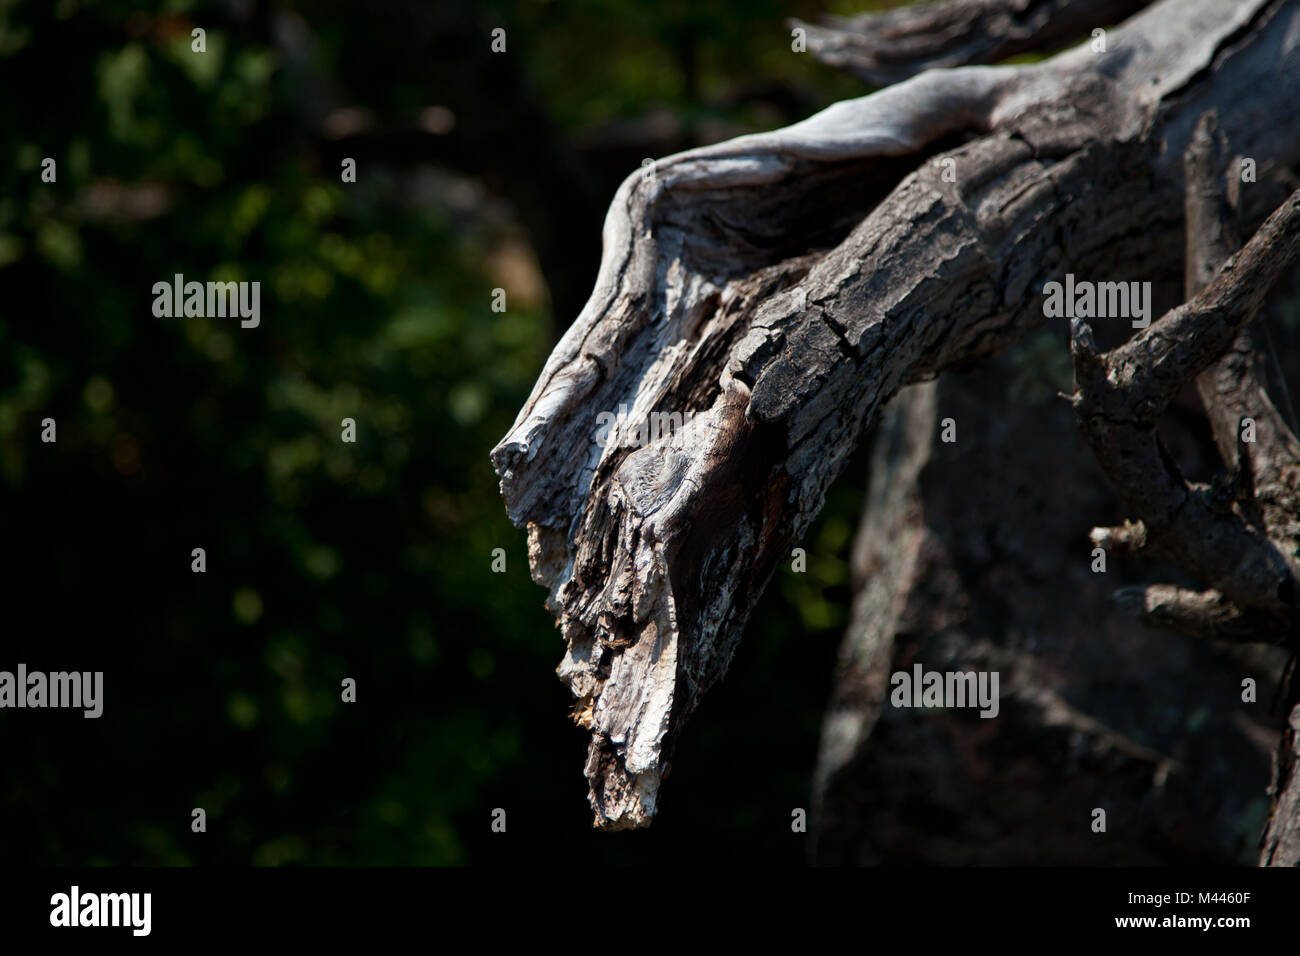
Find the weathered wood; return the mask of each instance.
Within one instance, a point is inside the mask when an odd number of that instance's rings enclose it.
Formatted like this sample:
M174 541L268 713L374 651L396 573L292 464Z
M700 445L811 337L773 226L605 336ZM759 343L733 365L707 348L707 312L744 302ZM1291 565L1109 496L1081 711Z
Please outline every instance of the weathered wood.
M1149 540L1243 609L1275 614L1283 621L1300 607L1300 565L1293 542L1283 545L1252 520L1251 500L1235 510L1219 488L1187 482L1161 442L1154 426L1180 389L1215 363L1252 319L1280 273L1300 256L1300 194L1298 190L1261 228L1241 252L1231 257L1208 287L1109 353L1097 354L1088 323L1076 318L1072 325L1072 346L1079 389L1073 401L1095 456L1143 522ZM1278 457L1265 474L1300 474L1300 459L1283 462ZM1294 525L1294 483L1287 489L1292 509L1285 526Z
M823 725L810 819L811 862L823 865L1245 865L1258 860L1258 830L1267 813L1270 760L1277 745L1278 719L1268 705L1288 655L1281 647L1189 639L1151 628L1115 609L1114 587L1141 584L1157 569L1110 555L1106 573L1095 573L1087 535L1095 516L1124 513L1125 507L1093 459L1070 406L1054 395L1068 384L1068 359L1045 372L1038 365L1051 348L1062 352L1063 323L1055 320L976 369L905 389L889 404L873 434L869 486L854 554L868 553ZM896 707L888 694L890 676L920 664L929 672L1000 672L998 718L982 719L974 709ZM1170 416L1162 430L1190 468L1203 469L1215 460L1198 424L1188 416ZM934 386L937 418L955 417L956 441L948 444L940 424L897 426L899 406ZM1240 679L1248 674L1258 680L1261 703L1242 702ZM1094 833L1094 809L1108 814L1109 833ZM922 447L900 455L899 438Z
M947 0L849 17L825 16L820 26L793 19L790 25L805 29L809 51L825 63L846 70L873 86L886 86L909 78L927 69L993 63L1030 51L1050 51L1088 34L1090 30L1115 24L1148 5L1151 0Z
M1287 643L1295 654L1300 616L1300 496L1300 442L1267 395L1262 362L1248 328L1275 279L1300 256L1300 189L1285 202L1238 253L1234 195L1224 178L1228 152L1212 111L1201 118L1185 154L1187 239L1184 288L1189 301L1105 356L1096 354L1088 325L1076 319L1072 326L1072 344L1078 389L1073 402L1096 457L1141 520L1122 529L1094 529L1093 542L1122 543L1128 553L1156 552L1188 569L1212 587L1200 592L1164 585L1123 590L1120 606L1149 624L1220 640ZM1231 488L1186 483L1155 429L1156 423L1181 386L1195 377L1220 456L1232 473ZM1300 780L1296 773L1296 705L1275 755L1270 819L1261 838L1261 865L1300 865ZM1297 704L1294 674L1284 682L1289 706ZM1238 430L1248 421L1256 433L1246 442Z
M1081 47L1038 65L931 71L867 97L842 103L792 127L668 157L623 183L605 221L602 267L592 298L550 357L529 400L492 455L512 521L528 528L531 566L569 646L558 672L578 699L574 718L592 734L586 768L597 826L615 829L646 824L653 818L674 740L703 693L725 672L751 609L775 568L810 523L866 424L902 385L990 356L1042 319L1042 283L1073 270L1120 280L1165 278L1181 272L1182 154L1200 114L1217 107L1229 142L1266 168L1300 158L1300 119L1290 107L1300 94L1300 8L1277 0L1164 0L1112 32L1105 55ZM653 412L689 415L682 427L651 442L599 441L597 415L623 406L639 421Z
M1300 702L1292 706L1274 764L1274 777L1270 790L1273 801L1269 821L1261 840L1260 866L1300 866Z

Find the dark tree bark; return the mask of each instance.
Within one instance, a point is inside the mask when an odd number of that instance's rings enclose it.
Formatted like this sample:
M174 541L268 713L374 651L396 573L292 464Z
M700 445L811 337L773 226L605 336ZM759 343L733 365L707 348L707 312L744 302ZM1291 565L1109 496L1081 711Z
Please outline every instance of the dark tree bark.
M1191 572L1209 588L1195 591L1161 584L1124 593L1125 606L1147 623L1214 639L1296 645L1300 590L1296 589L1300 540L1300 442L1266 393L1262 363L1248 328L1269 289L1300 253L1300 190L1293 194L1238 253L1234 205L1224 177L1235 179L1213 112L1202 117L1185 155L1187 232L1185 278L1187 302L1107 354L1097 355L1088 324L1076 319L1071 328L1078 391L1073 399L1090 446L1116 487L1138 513L1138 522L1092 532L1095 544L1135 555L1158 554ZM1229 477L1214 486L1187 482L1157 433L1156 423L1184 384L1195 379ZM1273 812L1263 839L1265 864L1297 865L1300 861L1294 814L1300 791L1294 772L1294 714L1275 759Z
M1070 271L1114 280L1171 280L1183 274L1183 155L1201 115L1217 109L1223 137L1267 174L1300 160L1300 118L1291 107L1300 91L1300 4L1278 0L1163 0L1107 33L1105 53L1085 45L1033 66L935 69L858 100L846 101L791 127L669 157L624 182L606 217L602 266L592 298L554 351L515 424L492 454L512 521L527 528L533 577L546 587L568 649L558 672L576 696L575 719L592 734L586 769L597 826L614 829L646 825L654 815L674 742L704 692L725 673L755 600L813 519L851 450L888 400L907 384L993 357L1043 320L1042 285ZM637 419L655 412L690 415L683 427L652 441L599 441L597 416L622 405ZM1206 292L1244 313L1259 302L1216 281ZM1292 569L1255 541L1262 582ZM1269 252L1251 275L1267 280L1283 254ZM1272 604L1255 588L1261 614L1290 607L1274 592ZM1267 234L1282 242L1292 228L1286 212Z
M1268 704L1287 657L1282 649L1263 645L1195 640L1152 629L1115 607L1113 592L1171 572L1167 565L1110 557L1106 573L1093 573L1088 533L1098 515L1123 515L1126 506L1109 486L1058 389L1069 389L1068 357L1046 376L1039 368L1047 354L1064 354L1066 331L1059 326L1037 329L1002 355L971 370L906 388L891 402L874 434L870 478L853 559L863 582L845 635L819 747L812 813L812 861L821 864L1030 865L1246 865L1257 859L1259 833L1268 815L1267 787L1279 720ZM998 672L1000 709L992 720L973 710L893 707L888 698L890 675L911 672L918 663L931 672ZM1162 428L1171 447L1191 469L1205 470L1215 451L1182 405ZM1249 676L1262 688L1257 704L1241 700L1241 680ZM956 442L945 443L939 421L955 418ZM1093 832L1093 810L1106 811L1107 832Z

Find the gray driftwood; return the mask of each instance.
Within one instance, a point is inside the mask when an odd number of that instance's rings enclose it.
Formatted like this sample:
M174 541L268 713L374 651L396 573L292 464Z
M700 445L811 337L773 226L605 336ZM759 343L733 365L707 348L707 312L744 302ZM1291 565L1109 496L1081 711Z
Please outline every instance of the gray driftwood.
M577 698L573 718L591 733L586 769L597 826L614 829L646 825L655 814L675 738L707 689L725 673L757 597L819 510L828 486L884 403L904 385L990 356L1043 320L1042 285L1070 271L1120 282L1182 275L1184 155L1199 117L1216 109L1222 134L1238 153L1257 159L1262 179L1300 158L1300 3L1273 0L1163 0L1107 33L1105 53L1086 44L1033 66L934 69L869 96L840 103L794 126L664 158L625 180L607 214L599 281L587 305L552 353L516 423L492 453L510 518L528 530L530 562L568 646L558 672ZM637 421L653 413L693 413L682 427L650 443L598 440L597 414L622 407Z

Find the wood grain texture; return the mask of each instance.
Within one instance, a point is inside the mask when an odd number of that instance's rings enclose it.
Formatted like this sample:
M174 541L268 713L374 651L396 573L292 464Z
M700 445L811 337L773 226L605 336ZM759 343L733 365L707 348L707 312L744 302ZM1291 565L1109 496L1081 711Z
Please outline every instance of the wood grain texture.
M1151 0L947 0L849 17L826 16L820 24L809 24L793 18L790 25L806 30L808 50L821 61L851 73L872 86L888 86L930 69L994 63L1025 52L1051 50L1088 35L1092 29L1112 26L1146 6Z
M1217 107L1225 137L1264 168L1300 159L1299 5L1267 0L1164 0L1112 32L1106 55L1079 48L1034 66L937 69L785 128L671 156L625 180L606 215L601 273L588 304L555 348L514 425L491 454L511 520L528 529L530 563L568 646L558 671L577 699L573 717L591 734L586 770L596 825L615 829L647 825L656 812L674 741L706 690L725 674L755 601L823 504L825 491L882 405L905 385L992 355L1042 320L1042 284L1071 270L1119 279L1153 279L1182 271L1182 156L1199 115ZM597 415L622 406L637 420L654 413L693 413L683 427L653 442L597 441Z

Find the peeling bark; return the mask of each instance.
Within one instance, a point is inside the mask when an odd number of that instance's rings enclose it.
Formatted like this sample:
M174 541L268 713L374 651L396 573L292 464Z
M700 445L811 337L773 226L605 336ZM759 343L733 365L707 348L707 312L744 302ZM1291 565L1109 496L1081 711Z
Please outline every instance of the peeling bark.
M512 521L528 528L530 562L568 646L558 672L578 699L574 718L592 734L586 768L596 825L610 829L648 825L656 811L674 740L706 690L724 674L756 598L821 507L826 490L878 410L905 384L986 359L1042 320L1041 285L1071 270L1122 279L1168 278L1181 272L1182 154L1200 114L1218 107L1225 137L1266 169L1300 158L1300 117L1287 107L1300 95L1300 9L1277 0L1163 0L1111 33L1106 55L1079 48L1032 67L974 67L932 71L864 98L841 103L794 126L668 157L623 183L605 221L603 259L594 295L550 357L529 400L492 455ZM622 435L598 442L597 415L625 406L635 422L653 413L679 413L684 426L648 442Z

